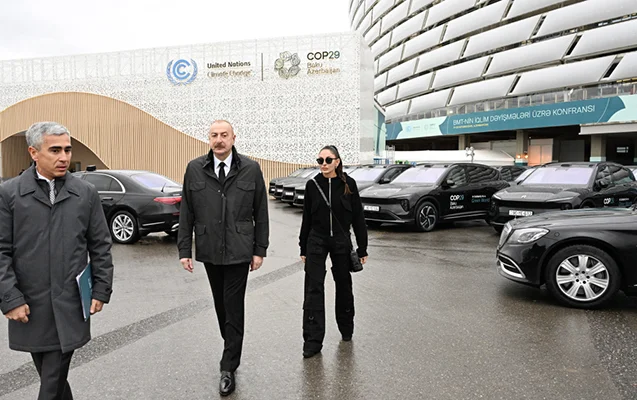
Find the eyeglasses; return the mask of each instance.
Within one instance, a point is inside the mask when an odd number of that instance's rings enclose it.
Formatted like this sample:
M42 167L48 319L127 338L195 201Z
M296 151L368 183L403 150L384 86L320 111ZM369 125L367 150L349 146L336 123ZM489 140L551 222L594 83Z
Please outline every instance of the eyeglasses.
M321 157L320 157L316 159L316 160L319 165L321 165L325 162L327 164L331 164L333 161L337 159L338 158L326 157L325 159Z

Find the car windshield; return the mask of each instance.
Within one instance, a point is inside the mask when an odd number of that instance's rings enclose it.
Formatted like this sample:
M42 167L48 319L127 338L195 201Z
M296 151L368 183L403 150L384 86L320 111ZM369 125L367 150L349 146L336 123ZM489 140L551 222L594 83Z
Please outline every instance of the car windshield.
M534 167L533 169L528 169L526 170L514 180L517 182L519 182L527 178L531 173L535 171Z
M398 183L419 183L434 184L444 173L448 169L444 168L412 168L407 170L398 176L394 181Z
M304 172L305 172L305 169L297 169L288 176L291 177L296 177L300 175Z
M298 177L303 178L309 177L318 172L317 169L309 169L307 170L306 170L300 174L299 173Z
M594 171L594 168L570 167L559 167L546 167L537 169L520 184L525 185L587 185L589 182Z
M144 186L151 189L159 190L160 191L165 190L173 191L181 189L181 185L173 181L168 178L158 174L150 173L144 173L132 175L132 178Z
M357 169L351 173L351 177L357 181L368 181L373 182L387 169L383 168L361 168Z
M357 169L359 168L355 166L348 166L343 168L343 171L349 175L351 175L351 173Z

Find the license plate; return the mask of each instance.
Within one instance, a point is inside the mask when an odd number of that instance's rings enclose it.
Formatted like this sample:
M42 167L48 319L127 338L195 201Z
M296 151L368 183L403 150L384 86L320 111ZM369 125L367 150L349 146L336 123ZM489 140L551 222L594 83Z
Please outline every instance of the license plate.
M364 211L369 211L376 212L380 211L380 207L378 206L376 206L364 205Z
M282 193L284 191L281 189L276 189L277 194L278 193Z
M509 216L518 216L522 217L531 216L533 215L533 211L519 210L509 210Z
M297 199L298 198L300 200L304 200L304 195L298 195Z
M288 196L292 196L295 194L292 192L285 192L285 195Z

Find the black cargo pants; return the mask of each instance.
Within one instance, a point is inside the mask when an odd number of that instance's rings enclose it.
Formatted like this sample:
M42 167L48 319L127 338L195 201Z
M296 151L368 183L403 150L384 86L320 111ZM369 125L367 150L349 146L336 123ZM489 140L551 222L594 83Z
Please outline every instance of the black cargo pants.
M352 336L354 327L354 303L349 255L350 247L349 237L342 234L331 237L321 235L312 230L308 238L306 251L303 326L304 350L315 351L321 350L325 332L325 290L326 260L329 252L332 263L332 273L336 288L335 311L337 325L342 336Z

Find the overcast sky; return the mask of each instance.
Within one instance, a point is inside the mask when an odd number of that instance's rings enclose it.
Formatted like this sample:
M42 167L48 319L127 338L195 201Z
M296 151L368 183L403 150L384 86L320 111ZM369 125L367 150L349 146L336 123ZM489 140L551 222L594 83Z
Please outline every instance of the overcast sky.
M348 10L349 0L131 0L110 0L98 2L87 0L1 0L0 5L0 60L106 52L144 48L301 35L349 31Z

